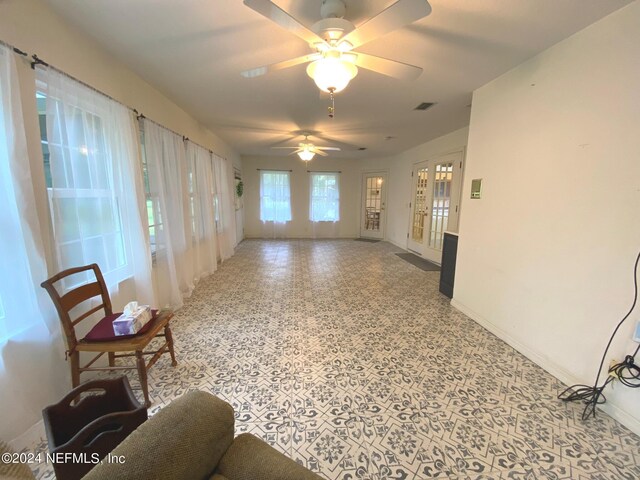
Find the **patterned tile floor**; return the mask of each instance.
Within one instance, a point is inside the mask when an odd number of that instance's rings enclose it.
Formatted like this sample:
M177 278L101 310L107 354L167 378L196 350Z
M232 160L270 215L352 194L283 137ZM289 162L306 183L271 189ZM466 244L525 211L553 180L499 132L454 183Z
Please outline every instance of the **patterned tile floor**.
M448 304L448 299L438 293L438 272L424 272L394 255L399 250L387 243L368 243L345 240L249 241L243 241L236 253L215 275L201 282L173 323L179 365L173 369L165 358L150 372L151 414L190 389L202 389L217 395L235 406L237 432L251 432L327 479L636 479L640 478L640 438L602 412L587 422L580 421L581 407L558 402L556 395L564 385ZM39 478L52 478L52 472L43 465L34 467ZM47 448L42 439L36 448Z

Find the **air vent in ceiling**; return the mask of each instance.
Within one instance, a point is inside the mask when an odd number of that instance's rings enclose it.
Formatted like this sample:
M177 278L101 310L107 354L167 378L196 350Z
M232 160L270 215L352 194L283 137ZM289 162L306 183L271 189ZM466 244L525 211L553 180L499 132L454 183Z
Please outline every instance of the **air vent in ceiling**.
M413 110L419 110L423 111L428 109L434 105L436 104L432 102L424 102L420 104Z
M359 151L363 151L367 149L366 147L359 147L358 149Z

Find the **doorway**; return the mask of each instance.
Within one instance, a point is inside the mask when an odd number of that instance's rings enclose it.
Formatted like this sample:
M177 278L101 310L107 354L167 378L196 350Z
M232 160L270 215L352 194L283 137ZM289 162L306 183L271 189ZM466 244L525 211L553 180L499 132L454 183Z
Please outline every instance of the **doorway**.
M369 172L363 174L361 212L360 236L364 238L380 239L384 239L384 234L386 215L386 190L387 176L386 172Z
M457 151L426 161L414 164L412 172L412 200L410 206L410 229L408 233L408 249L430 261L441 264L443 235L445 231L457 231L458 223L463 155L463 151Z

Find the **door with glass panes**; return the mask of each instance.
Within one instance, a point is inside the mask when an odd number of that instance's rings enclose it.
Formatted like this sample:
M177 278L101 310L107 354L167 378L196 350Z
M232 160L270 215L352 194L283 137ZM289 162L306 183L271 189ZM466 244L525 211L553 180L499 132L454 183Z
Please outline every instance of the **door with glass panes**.
M459 151L444 155L431 160L418 163L414 165L412 173L412 200L410 206L410 228L408 234L408 249L435 263L441 264L442 246L444 231L457 231L462 170L463 152Z
M380 239L384 239L384 235L386 206L386 172L373 172L363 174L361 211L360 214L360 236L364 238Z

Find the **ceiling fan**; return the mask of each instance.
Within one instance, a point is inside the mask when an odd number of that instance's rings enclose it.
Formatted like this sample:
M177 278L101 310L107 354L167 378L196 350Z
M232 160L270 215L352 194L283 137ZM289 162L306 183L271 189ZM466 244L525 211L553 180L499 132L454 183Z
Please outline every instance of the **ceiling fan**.
M316 146L312 143L308 141L309 134L304 134L304 142L299 143L298 147L283 147L275 146L271 149L291 149L295 150L290 154L298 154L301 160L307 162L311 160L317 154L321 156L328 156L327 151L338 151L342 150L338 147L322 147Z
M377 15L371 18L356 28L352 23L343 18L346 11L344 0L323 0L321 8L322 19L308 28L270 0L244 0L245 5L306 41L314 52L310 54L285 61L256 68L242 72L242 76L249 78L260 76L270 72L310 62L307 68L307 73L321 90L333 94L343 90L357 73L359 67L402 80L414 80L421 74L422 68L393 60L353 51L356 48L386 34L391 31L416 21L430 14L431 7L427 0L398 0Z

